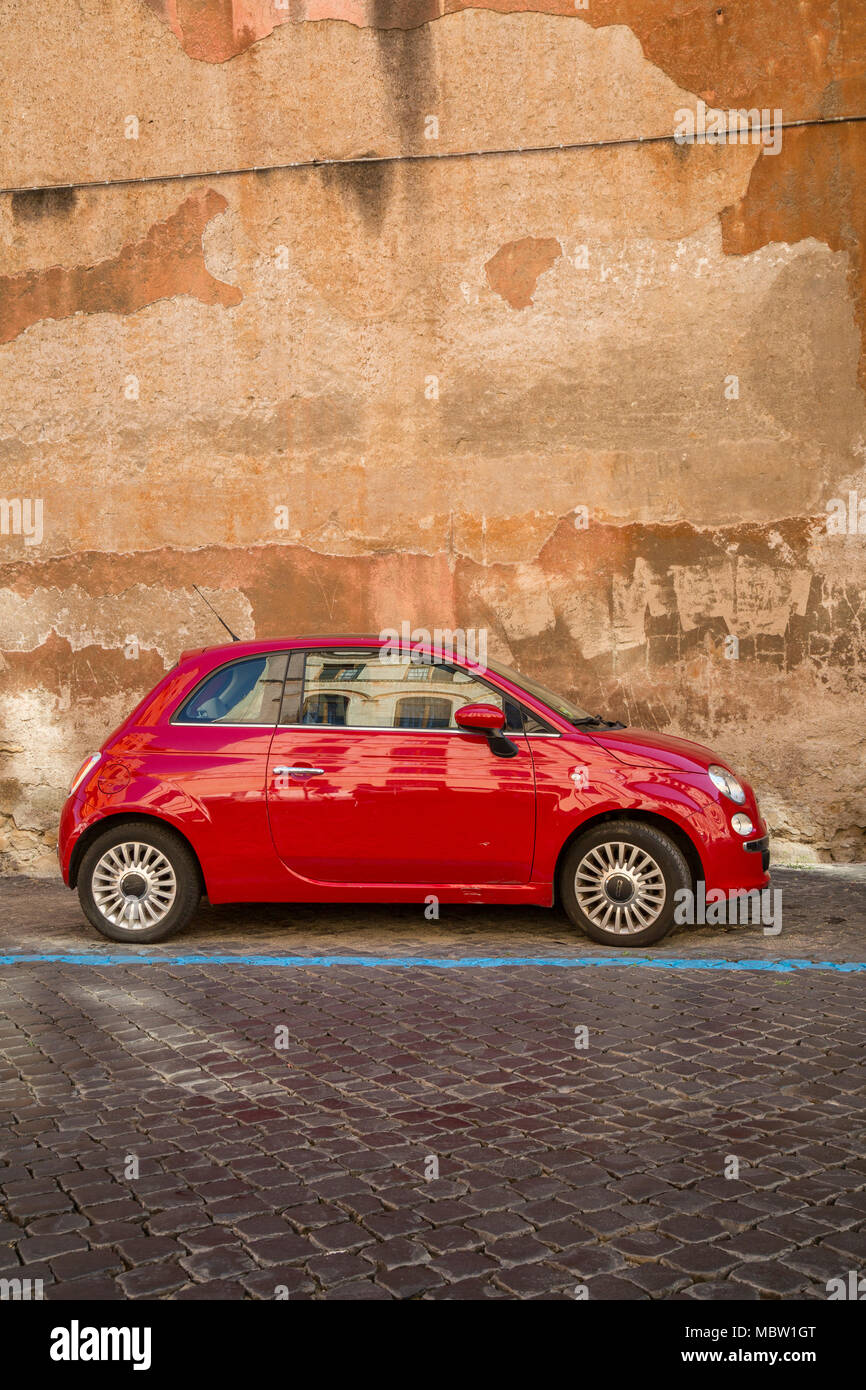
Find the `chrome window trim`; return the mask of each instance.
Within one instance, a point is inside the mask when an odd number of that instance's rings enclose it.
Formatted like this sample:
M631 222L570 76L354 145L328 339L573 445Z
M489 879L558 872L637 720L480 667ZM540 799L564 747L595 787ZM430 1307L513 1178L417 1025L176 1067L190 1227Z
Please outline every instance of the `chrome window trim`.
M186 728L258 728L273 729L275 733L287 729L314 730L354 733L361 732L384 732L406 734L428 733L433 734L468 734L481 732L466 729L454 728L432 728L428 729L407 727L352 725L302 724L273 725L269 723L221 723L215 721L207 723L178 723L177 727ZM507 737L512 736L530 738L559 738L563 736L561 732L523 732L512 730L503 730Z
M359 725L335 725L306 723L277 725L275 732L291 729L304 730L314 730L349 733L368 732L382 732L406 734L477 734L483 731L455 728L424 728ZM559 738L563 735L559 732L527 732L512 730L501 730L508 737L512 736L530 738ZM236 727L255 727L248 725L239 725Z

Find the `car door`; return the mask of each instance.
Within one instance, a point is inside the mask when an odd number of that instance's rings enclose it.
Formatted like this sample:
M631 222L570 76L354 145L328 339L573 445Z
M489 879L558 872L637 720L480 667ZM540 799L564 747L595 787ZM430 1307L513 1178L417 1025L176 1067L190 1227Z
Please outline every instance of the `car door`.
M276 851L291 872L316 883L483 885L528 883L531 875L535 821L535 795L532 757L522 728L507 731L518 752L509 759L494 755L484 735L463 732L453 723L456 708L482 700L503 705L503 695L456 664L385 657L379 648L315 648L298 655L303 664L290 668L283 709L271 746L268 781L268 814Z

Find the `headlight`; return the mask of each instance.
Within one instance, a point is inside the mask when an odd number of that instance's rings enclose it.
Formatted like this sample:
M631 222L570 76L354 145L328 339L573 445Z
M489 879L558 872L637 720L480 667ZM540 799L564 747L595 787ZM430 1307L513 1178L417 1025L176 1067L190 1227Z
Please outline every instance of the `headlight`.
M89 757L81 766L75 776L70 786L68 794L71 796L89 773L96 765L100 760L102 754L98 753Z
M732 827L737 834L744 836L753 833L754 828L751 819L745 814L740 812L733 815L731 823Z
M741 805L745 800L745 791L734 775L719 765L711 765L708 769L708 774L715 787L724 795L736 803Z

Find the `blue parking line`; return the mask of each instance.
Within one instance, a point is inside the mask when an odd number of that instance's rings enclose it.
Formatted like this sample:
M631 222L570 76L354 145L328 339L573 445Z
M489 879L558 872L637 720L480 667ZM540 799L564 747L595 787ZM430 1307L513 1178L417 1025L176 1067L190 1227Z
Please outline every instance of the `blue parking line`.
M330 966L457 969L488 969L518 967L584 968L629 967L669 970L710 970L740 972L794 973L800 971L820 971L847 973L866 971L866 962L813 961L806 959L750 959L740 960L613 955L607 956L482 956L448 957L354 955L141 955L131 952L126 954L20 953L0 955L0 965L38 963L102 966L127 965L148 965L253 966L301 969Z

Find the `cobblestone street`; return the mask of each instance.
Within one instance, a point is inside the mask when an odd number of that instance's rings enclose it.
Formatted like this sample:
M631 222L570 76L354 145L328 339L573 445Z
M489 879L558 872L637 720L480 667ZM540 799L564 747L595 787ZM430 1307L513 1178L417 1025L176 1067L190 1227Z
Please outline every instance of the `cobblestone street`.
M591 1299L827 1298L826 1281L866 1267L863 1059L864 973L831 967L865 960L863 871L780 871L772 879L784 891L785 929L773 938L754 928L685 930L645 954L640 969L572 932L564 917L539 911L444 909L440 923L424 922L420 908L204 908L186 934L159 947L130 948L105 942L86 927L73 896L56 883L12 880L0 885L1 951L129 958L121 964L18 960L2 965L1 1082L6 1126L0 1222L0 1279L43 1279L47 1298L572 1299L582 1285ZM415 956L413 965L256 965L241 957L252 955ZM825 961L824 970L731 970L726 961ZM515 957L497 968L425 965L430 954L455 962L478 955ZM587 958L583 966L519 962L524 958ZM237 956L226 964L176 957Z

